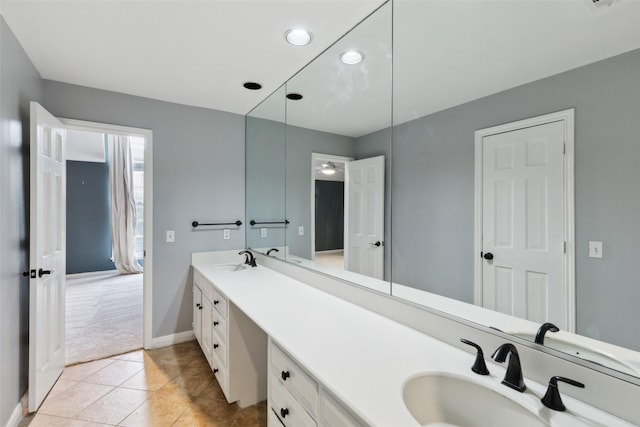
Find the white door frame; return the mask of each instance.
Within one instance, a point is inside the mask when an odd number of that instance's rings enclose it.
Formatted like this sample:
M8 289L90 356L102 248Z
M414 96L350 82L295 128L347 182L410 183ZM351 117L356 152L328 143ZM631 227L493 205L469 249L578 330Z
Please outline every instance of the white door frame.
M59 118L67 129L105 133L115 135L143 137L145 141L144 164L144 247L143 298L143 347L147 349L152 348L152 302L153 242L153 183L152 140L153 130L71 119Z
M311 243L310 241L311 249L311 260L315 261L315 174L315 162L318 160L325 160L333 162L347 163L354 160L355 158L336 155L332 155L312 152L311 159L311 200L311 208L310 215L311 221L310 225L311 231ZM346 221L344 226L347 227Z
M566 313L568 314L567 327L568 332L575 332L576 322L575 299L575 233L574 140L575 109L569 109L475 131L475 181L474 214L474 303L482 306L482 260L480 256L483 247L482 236L482 228L483 220L482 216L483 198L482 190L483 164L483 138L493 135L521 129L560 121L564 122L564 142L565 146L564 167L564 225L566 246L565 259L565 281L567 288L566 302L567 300Z

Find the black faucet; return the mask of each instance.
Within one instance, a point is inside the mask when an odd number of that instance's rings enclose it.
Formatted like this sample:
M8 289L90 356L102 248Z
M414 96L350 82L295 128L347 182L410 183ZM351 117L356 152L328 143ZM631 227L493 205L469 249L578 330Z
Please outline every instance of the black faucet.
M268 257L271 253L272 252L279 252L279 249L275 248L272 248L268 250L266 254Z
M462 338L461 337L460 341L475 348L477 350L476 357L475 361L471 369L475 373L481 375L489 375L489 371L484 360L484 357L482 349L479 345L466 339Z
M544 338L547 331L556 332L560 331L558 327L552 323L548 322L546 322L541 325L537 332L535 336L535 343L542 345L544 345Z
M509 357L508 365L505 376L501 383L520 392L524 392L526 388L523 378L522 370L518 352L515 346L510 343L505 343L496 350L492 356L495 361L501 363L505 362L507 355L511 355Z
M547 407L553 410L560 411L565 411L566 408L562 401L557 385L558 381L564 382L571 385L581 388L585 388L585 385L577 381L562 377L558 376L555 376L550 379L549 383L548 388L545 394L541 399L541 402Z
M254 256L252 252L248 250L244 250L239 252L239 255L245 254L245 264L247 264L251 266L252 267L257 267L256 261Z

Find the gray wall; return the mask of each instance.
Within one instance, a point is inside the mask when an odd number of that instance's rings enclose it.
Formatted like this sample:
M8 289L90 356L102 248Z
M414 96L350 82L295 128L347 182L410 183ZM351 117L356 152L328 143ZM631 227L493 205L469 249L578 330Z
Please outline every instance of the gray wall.
M112 247L110 216L109 181L109 163L74 161L67 161L67 245L66 270L67 274L110 270L115 269L115 264L111 261Z
M286 234L286 242L289 247L289 252L295 256L311 259L311 173L312 169L311 158L312 152L350 157L354 157L355 153L354 138L293 126L287 126L286 131L286 216L290 222ZM304 236L298 236L298 226L304 226Z
M29 282L20 273L28 269L29 161L30 108L29 101L42 101L42 79L2 17L0 17L0 425L5 426L28 385L28 328Z
M151 129L153 135L153 337L191 330L192 304L190 257L192 252L218 250L239 249L245 247L244 226L238 230L232 229L230 240L223 240L222 230L201 229L191 230L192 220L209 221L244 220L244 117L240 115L193 107L45 80L44 85L44 105L54 116ZM165 243L165 230L175 230L175 243Z
M253 117L246 117L246 213L247 217L246 232L247 246L253 248L261 248L284 247L286 226L278 225L260 225L252 226L247 222L251 220L262 221L283 221L285 217L285 131L286 125L281 122ZM267 237L261 237L261 228L267 228Z
M393 203L392 231L393 281L469 302L473 300L474 130L570 108L576 109L575 165L576 213L577 333L640 351L640 317L639 255L640 223L637 216L640 211L640 95L640 51L634 51L433 114L395 127L391 178ZM385 145L372 136L356 141L358 158L371 151L382 155ZM589 259L587 249L589 240L604 241L604 259Z

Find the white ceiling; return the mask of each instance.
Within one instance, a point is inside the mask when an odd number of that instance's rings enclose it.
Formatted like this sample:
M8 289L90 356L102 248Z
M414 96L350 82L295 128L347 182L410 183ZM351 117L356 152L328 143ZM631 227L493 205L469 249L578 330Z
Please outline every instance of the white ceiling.
M629 51L640 48L640 0L622 0L602 9L597 9L590 5L590 0L421 0L394 0L393 15L393 124L399 124L476 99ZM385 5L369 19L339 41L322 56L308 66L287 84L287 90L303 93L305 97L302 101L287 101L286 116L288 124L356 137L390 126L392 114L390 100L391 62L388 57L391 45L390 12ZM365 60L359 66L348 66L339 63L337 54L353 46L365 52ZM268 100L255 113L261 117L281 118L281 102Z
M197 1L88 0L80 1L0 1L0 11L44 78L169 101L244 114L378 6L381 0ZM597 10L584 0L395 0L393 15L395 25L393 37L394 123L400 123L640 47L640 0L620 0L610 7ZM345 37L290 82L288 89L304 93L303 101L287 101L287 120L292 124L355 137L389 126L391 110L388 106L390 73L379 65L388 60L390 36L385 9L380 11L376 23L369 22ZM315 34L311 46L293 47L284 42L284 31L295 26L304 26ZM349 46L364 51L366 60L358 66L345 66L337 62L337 55ZM248 80L261 82L265 88L254 93L240 86Z
M48 0L42 1L0 0L0 11L43 78L184 104L244 114L378 6L383 0L340 0L254 1L170 0L140 1L97 0L69 1ZM285 30L302 26L313 33L313 42L305 47L290 46L284 39ZM263 89L255 92L244 89L242 83L255 80L263 85Z

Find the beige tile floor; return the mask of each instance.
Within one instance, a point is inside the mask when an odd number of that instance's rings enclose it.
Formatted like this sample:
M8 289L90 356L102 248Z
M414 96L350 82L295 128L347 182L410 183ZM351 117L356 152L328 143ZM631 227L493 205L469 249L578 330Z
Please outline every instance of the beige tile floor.
M242 409L236 404L228 404L205 358L196 342L185 343L149 351L141 350L109 358L67 367L58 381L37 412L21 423L19 427L90 427L110 425L137 427L161 427L165 426L192 427L202 426L221 427L266 427L266 402Z

